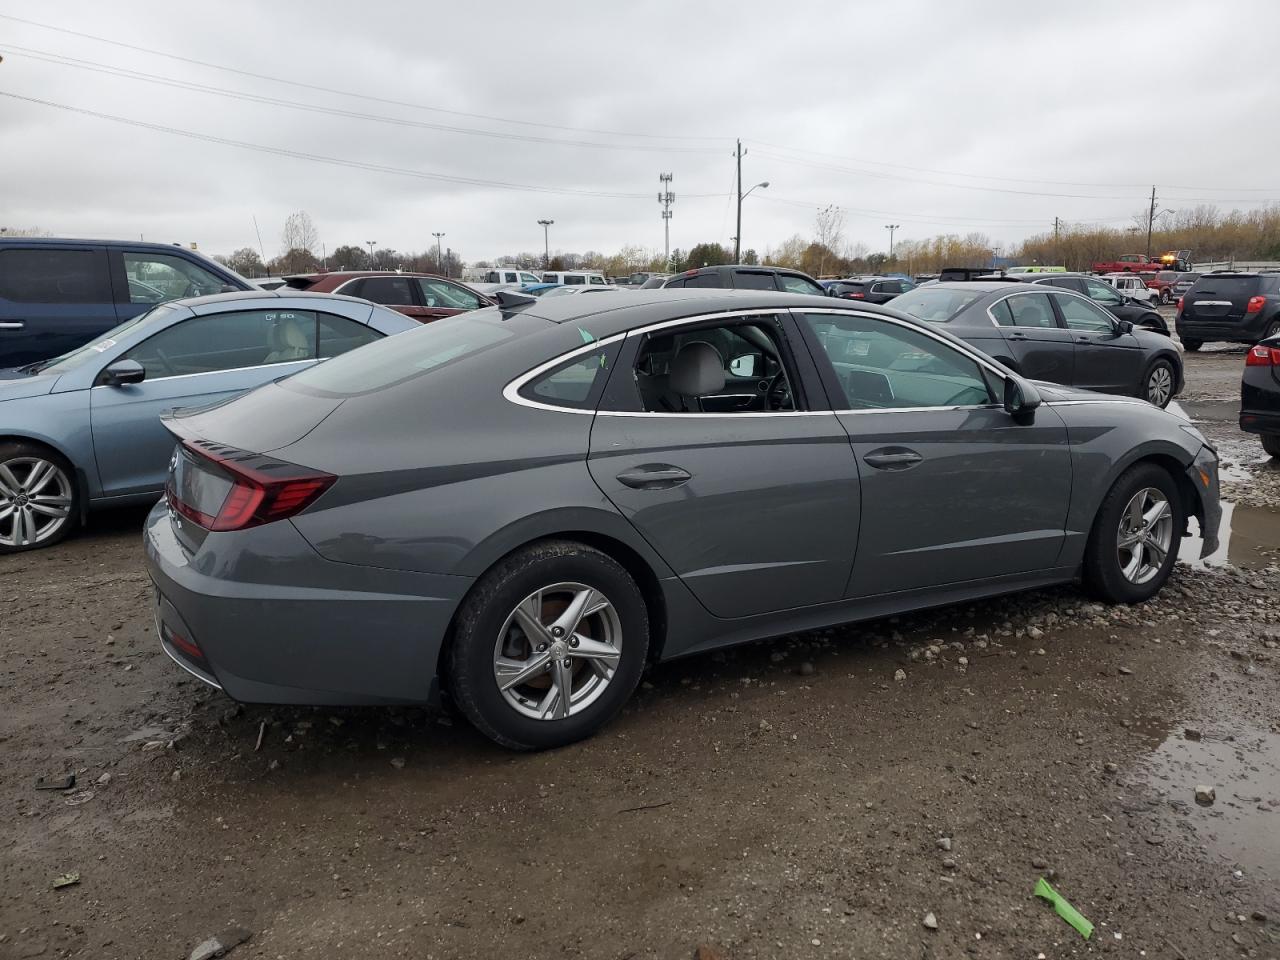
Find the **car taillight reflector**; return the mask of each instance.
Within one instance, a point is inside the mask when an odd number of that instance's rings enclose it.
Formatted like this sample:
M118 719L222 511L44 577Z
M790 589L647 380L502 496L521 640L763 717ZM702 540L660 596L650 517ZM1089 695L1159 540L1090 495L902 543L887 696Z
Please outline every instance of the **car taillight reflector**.
M203 528L215 532L239 530L288 518L301 512L337 481L335 476L262 455L250 453L225 446L184 440L182 446L198 464L207 464L210 471L220 474L231 486L214 516L184 501L171 473L165 496L172 509Z
M1179 312L1181 312L1183 308L1183 304L1184 298L1180 296L1177 301L1176 307Z
M851 292L844 295L846 298L855 299L865 299L865 293L859 292Z
M1280 366L1280 347L1271 347L1260 344L1251 348L1246 357L1246 366Z
M1246 313L1256 313L1262 310L1266 304L1266 297L1261 295L1251 297L1248 302L1246 308Z

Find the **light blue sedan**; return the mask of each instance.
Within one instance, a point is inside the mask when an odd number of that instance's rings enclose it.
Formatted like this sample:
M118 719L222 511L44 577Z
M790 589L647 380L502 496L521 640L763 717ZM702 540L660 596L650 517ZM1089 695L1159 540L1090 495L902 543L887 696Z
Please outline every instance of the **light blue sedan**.
M174 440L158 421L168 411L219 402L380 338L420 327L417 321L381 306L346 296L258 291L230 293L169 302L114 328L97 341L62 356L17 369L0 371L0 554L51 545L71 533L91 509L152 501L162 493Z

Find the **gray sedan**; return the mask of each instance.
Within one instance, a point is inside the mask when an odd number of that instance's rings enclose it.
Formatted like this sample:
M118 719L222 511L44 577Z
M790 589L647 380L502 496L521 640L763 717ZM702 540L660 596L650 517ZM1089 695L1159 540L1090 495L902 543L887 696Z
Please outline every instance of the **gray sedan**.
M1112 602L1142 602L1164 586L1191 517L1213 550L1219 519L1217 457L1191 424L1146 403L1030 383L938 327L882 308L783 293L685 290L515 301L442 321L312 368L214 409L174 415L165 421L179 440L166 498L148 517L145 538L163 649L186 670L240 700L314 704L429 703L445 691L481 732L511 748L550 748L590 734L611 718L631 695L646 664L764 637L1082 579L1090 593Z
M67 536L91 509L154 501L162 491L174 439L160 424L160 416L178 407L205 405L223 400L388 335L418 328L419 323L391 310L348 297L259 291L224 294L169 302L112 329L96 341L63 356L0 373L0 554L48 546Z
M1003 281L931 283L894 299L893 308L932 323L945 325L946 329L1027 378L1145 399L1162 408L1184 388L1183 365L1177 346L1169 338L1118 319L1086 296L1063 289Z

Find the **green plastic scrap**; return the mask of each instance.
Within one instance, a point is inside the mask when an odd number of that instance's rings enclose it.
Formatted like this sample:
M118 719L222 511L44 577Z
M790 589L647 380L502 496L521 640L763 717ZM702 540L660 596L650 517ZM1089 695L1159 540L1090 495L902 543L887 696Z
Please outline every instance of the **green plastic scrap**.
M1053 904L1057 914L1077 931L1085 940L1089 939L1093 931L1093 924L1084 917L1042 877L1038 881L1034 891L1035 895L1047 900Z
M584 343L590 344L595 341L595 337L587 331L578 326L578 331Z

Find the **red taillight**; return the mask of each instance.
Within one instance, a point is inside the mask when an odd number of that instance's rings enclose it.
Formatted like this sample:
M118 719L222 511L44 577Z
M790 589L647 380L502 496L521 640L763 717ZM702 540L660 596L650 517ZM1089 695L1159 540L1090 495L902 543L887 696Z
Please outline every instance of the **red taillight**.
M1181 312L1183 308L1184 297L1179 297L1176 305L1177 311Z
M198 460L213 465L213 472L222 474L232 485L214 516L182 500L171 479L166 491L168 502L175 511L205 529L217 532L239 530L288 518L299 513L312 503L337 480L334 476L258 454L254 454L221 445L183 440L183 447Z
M865 299L865 293L859 292L852 292L844 294L844 298L855 299Z
M1260 344L1253 347L1246 356L1246 366L1280 366L1280 347L1271 347Z
M1266 297L1261 295L1251 297L1248 302L1246 308L1246 313L1256 313L1262 310L1266 304Z

